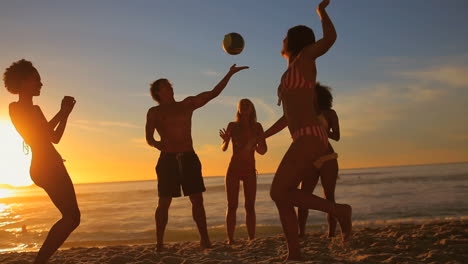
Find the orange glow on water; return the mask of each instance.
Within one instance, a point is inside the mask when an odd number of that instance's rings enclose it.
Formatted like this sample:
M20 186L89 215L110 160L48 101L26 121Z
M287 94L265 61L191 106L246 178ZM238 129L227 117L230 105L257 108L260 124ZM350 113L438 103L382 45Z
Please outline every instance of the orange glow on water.
M3 198L5 198L10 197L14 195L14 191L13 190L5 189L0 189L0 199ZM0 217L2 212L4 210L3 205L4 204L0 204Z

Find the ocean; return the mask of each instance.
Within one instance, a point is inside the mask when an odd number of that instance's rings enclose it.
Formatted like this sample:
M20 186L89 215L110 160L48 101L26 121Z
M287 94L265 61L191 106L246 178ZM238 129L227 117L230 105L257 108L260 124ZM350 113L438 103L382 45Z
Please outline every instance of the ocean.
M393 223L422 222L430 220L455 219L468 218L468 163L356 169L342 169L337 183L336 194L336 202L352 204L353 208L353 222L355 226L378 225ZM157 203L157 181L144 181L83 184L75 184L78 201L82 215L81 224L68 239L63 247L89 247L122 244L141 244L154 243L155 239L154 213ZM60 214L41 188L33 186L28 188L0 189L0 252L37 250L40 246L51 226L60 218ZM208 190L203 194L210 235L213 241L225 239L224 217L226 208L226 201L224 189L224 177L207 177L204 182ZM258 175L258 185L256 205L257 221L257 232L259 236L282 233L276 208L269 196L269 190L273 175L269 174ZM195 223L192 219L190 200L186 197L173 199L169 213L169 221L165 237L167 242L198 239ZM311 210L308 219L309 230L326 230L326 221L325 214ZM237 221L239 227L236 231L236 237L245 238L243 197L241 188ZM320 183L313 193L322 196Z

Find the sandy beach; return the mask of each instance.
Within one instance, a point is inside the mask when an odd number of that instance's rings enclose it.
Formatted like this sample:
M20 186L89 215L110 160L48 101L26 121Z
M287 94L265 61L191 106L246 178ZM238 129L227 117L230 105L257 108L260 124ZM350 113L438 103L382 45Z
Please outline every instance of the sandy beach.
M356 228L351 242L344 246L337 237L333 240L322 238L324 232L309 232L303 242L304 262L298 262L290 261L286 263L436 263L465 263L468 258L468 220L456 220L419 224L395 224L387 226ZM157 263L178 264L201 263L205 264L226 263L284 263L284 257L286 253L286 244L282 234L257 238L255 241L239 240L237 244L232 246L226 245L224 241L214 241L213 248L201 250L196 242L190 242L168 243L166 252L156 253L154 245L135 245L63 249L58 252L51 259L51 264L96 263L123 264L127 263L144 264ZM0 263L9 264L31 263L36 253L32 252L15 252L0 254Z

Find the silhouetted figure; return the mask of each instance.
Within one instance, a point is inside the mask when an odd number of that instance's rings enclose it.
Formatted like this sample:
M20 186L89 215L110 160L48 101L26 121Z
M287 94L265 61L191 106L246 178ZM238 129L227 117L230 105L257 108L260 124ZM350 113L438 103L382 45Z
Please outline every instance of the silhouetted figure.
M202 248L211 247L207 229L205 212L202 193L205 189L201 171L201 164L193 148L191 132L191 122L193 111L203 106L221 93L233 75L239 71L249 67L238 67L234 64L226 75L211 91L203 92L196 96L188 97L179 102L175 101L173 87L167 79L159 79L152 83L150 88L151 96L159 105L149 109L147 116L146 129L146 137L147 143L161 151L156 170L158 181L158 190L159 200L155 215L157 242L157 251L164 250L163 240L165 228L168 221L168 210L173 197L181 197L181 187L185 196L189 196L192 204L192 214L200 234ZM154 139L155 129L160 136L160 142Z
M335 189L338 176L338 156L329 142L328 144L327 154L315 162L314 163L311 169L313 175L304 178L301 184L301 190L311 193L313 193L319 178L321 182L325 198L330 201L335 202ZM340 132L338 115L332 108L333 97L329 87L317 83L316 86L317 101L320 115L318 117L320 123L326 130L328 138L339 141L340 137ZM308 209L298 207L299 234L302 238L305 234L305 232L308 214ZM329 213L327 214L328 230L328 238L334 237L336 228L336 219Z
M22 234L24 234L28 233L27 226L26 225L22 225L21 230Z
M313 30L303 25L293 27L288 30L287 35L283 42L282 54L288 61L288 68L283 75L278 90L279 102L283 104L284 115L270 128L265 133L266 138L280 131L287 126L293 138L293 142L282 160L272 182L270 194L277 207L288 246L288 259L295 260L301 260L298 227L298 221L294 206L298 207L318 210L329 213L336 217L340 223L344 241L351 236L351 206L344 204L337 204L298 189L300 182L311 175L310 165L327 154L328 144L327 133L318 120L318 111L315 86L317 73L315 60L327 52L335 42L337 35L334 27L325 9L329 5L329 0L323 0L316 9L322 21L324 37L316 42Z
M9 113L13 124L24 140L31 148L32 156L30 174L34 183L45 190L62 215L62 219L55 223L49 232L36 258L34 263L45 263L63 243L70 234L80 224L80 212L78 207L74 188L72 182L64 165L63 160L52 144L58 144L64 132L68 118L76 102L73 97L66 96L62 101L60 111L48 122L39 106L33 104L33 96L39 96L42 87L41 78L38 72L31 62L23 59L12 64L4 73L4 80L5 86L10 93L19 95L19 101L9 104Z
M226 215L226 225L228 237L228 244L234 244L234 234L236 222L236 213L238 205L238 201L240 182L241 180L243 183L245 208L246 212L246 223L249 239L252 240L255 238L255 226L256 222L255 205L257 182L254 153L265 154L267 150L266 143L264 139L257 145L257 138L261 136L264 132L261 124L257 122L256 112L253 103L248 99L243 99L239 101L235 121L228 124L227 129L220 130L220 136L223 140L222 146L222 150L226 151L229 145L230 140L232 139L233 153L225 179L225 185L228 203Z

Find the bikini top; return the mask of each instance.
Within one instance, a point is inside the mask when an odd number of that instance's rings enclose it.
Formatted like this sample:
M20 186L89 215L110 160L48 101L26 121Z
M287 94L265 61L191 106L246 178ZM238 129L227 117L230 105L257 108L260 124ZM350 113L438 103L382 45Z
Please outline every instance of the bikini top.
M278 105L281 105L282 96L290 90L301 88L305 88L314 89L315 87L315 83L311 81L305 80L301 74L298 67L296 66L296 62L299 57L298 57L290 65L283 75L280 84L278 88Z

